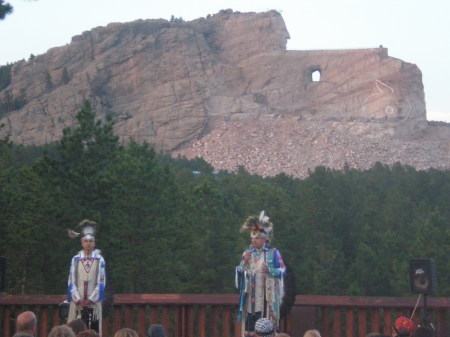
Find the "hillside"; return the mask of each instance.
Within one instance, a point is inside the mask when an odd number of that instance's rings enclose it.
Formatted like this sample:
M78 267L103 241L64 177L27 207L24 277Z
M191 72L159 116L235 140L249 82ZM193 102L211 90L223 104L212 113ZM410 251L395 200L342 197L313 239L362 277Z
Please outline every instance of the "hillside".
M431 167L446 169L450 167L449 150L450 128L444 123L428 123L426 117L426 105L420 69L415 65L389 56L387 48L346 50L286 51L286 42L290 35L279 12L243 13L224 10L219 13L187 22L170 22L166 20L140 20L128 23L112 23L105 27L98 27L74 37L69 45L50 49L45 54L14 63L11 69L11 79L0 93L2 112L0 136L9 135L13 142L23 144L44 144L60 139L63 128L75 126L75 116L84 99L91 99L100 119L110 113L116 121L115 132L125 142L132 138L140 142L149 142L156 150L190 157L201 156L218 169L234 170L240 165L246 166L249 171L263 175L274 175L282 171L303 178L309 169L319 165L341 168L346 164L352 167L367 168L377 161L389 164L397 161L422 169Z

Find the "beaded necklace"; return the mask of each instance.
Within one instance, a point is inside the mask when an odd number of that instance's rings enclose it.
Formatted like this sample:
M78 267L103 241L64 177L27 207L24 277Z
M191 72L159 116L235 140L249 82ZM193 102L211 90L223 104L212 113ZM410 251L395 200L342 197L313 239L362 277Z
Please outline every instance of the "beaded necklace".
M263 249L257 250L259 249L255 249L254 256L256 260L259 260L263 254Z

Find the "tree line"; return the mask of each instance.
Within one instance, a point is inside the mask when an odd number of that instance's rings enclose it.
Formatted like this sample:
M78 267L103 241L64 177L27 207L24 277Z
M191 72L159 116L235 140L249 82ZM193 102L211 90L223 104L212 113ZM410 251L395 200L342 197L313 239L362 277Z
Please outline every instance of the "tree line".
M65 129L59 143L42 146L16 146L7 139L0 140L0 255L7 258L6 278L7 292L21 294L65 294L70 259L80 248L79 239L68 239L66 229L74 229L81 220L88 218L98 223L97 244L107 263L107 283L114 293L234 293L234 270L249 242L249 235L238 232L246 217L265 210L274 224L274 246L278 248L296 276L298 294L382 296L410 296L409 260L415 258L432 258L436 260L438 275L438 296L450 296L450 172L437 170L418 171L411 167L398 164L390 167L379 163L364 171L348 168L338 171L319 166L303 181L284 174L266 178L248 173L242 166L235 172L217 172L202 159L187 160L156 153L149 145L132 141L124 146L113 133L114 119L99 120L87 100L77 114L78 127Z

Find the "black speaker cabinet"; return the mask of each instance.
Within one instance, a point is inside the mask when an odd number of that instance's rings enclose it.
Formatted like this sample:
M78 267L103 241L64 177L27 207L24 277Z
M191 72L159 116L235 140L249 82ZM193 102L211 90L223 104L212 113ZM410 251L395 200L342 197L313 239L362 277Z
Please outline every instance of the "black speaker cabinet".
M70 304L66 299L65 301L59 304L59 318L68 318L69 311L70 305Z
M5 285L6 279L6 258L2 256L0 256L0 292L4 292L6 287L6 283Z
M418 294L434 294L437 288L436 269L435 259L410 259L410 278L411 292Z

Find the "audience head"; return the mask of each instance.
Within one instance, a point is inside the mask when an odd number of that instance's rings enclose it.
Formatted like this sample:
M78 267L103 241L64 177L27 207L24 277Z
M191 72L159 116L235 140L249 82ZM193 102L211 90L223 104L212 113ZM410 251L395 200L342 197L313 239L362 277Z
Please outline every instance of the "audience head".
M114 337L138 337L138 336L137 332L131 329L127 328L123 328L119 330L114 334Z
M434 332L431 328L424 326L420 326L413 332L412 337L435 337L435 333Z
M311 330L306 331L303 337L321 337L319 330L313 329Z
M59 325L52 328L48 336L49 337L75 337L75 333L74 332L69 326L65 325Z
M75 319L68 323L67 325L74 331L75 335L78 335L79 333L88 329L86 323L81 319Z
M77 334L77 337L100 337L100 336L95 330L91 329L87 329L87 330L82 331Z
M16 328L17 332L23 332L28 333L32 335L36 335L37 331L37 321L36 317L34 313L30 311L25 311L17 316L16 321Z
M276 337L290 337L290 335L286 333L280 333L276 334Z
M162 325L158 324L153 324L148 328L147 333L147 337L165 337L165 331Z
M411 335L414 329L414 324L412 320L406 317L402 316L401 316L396 319L394 326L394 330L398 337L406 337Z
M368 333L365 337L379 337L380 335L380 333L376 332L370 332L372 333Z
M259 337L270 337L274 335L274 328L273 324L269 319L265 318L261 318L256 321L255 326L255 335Z

